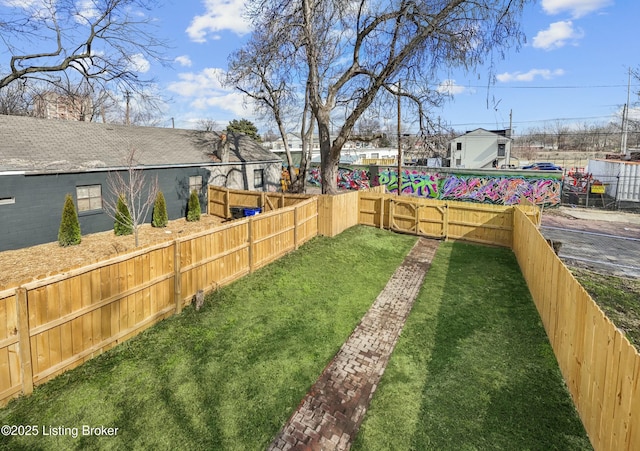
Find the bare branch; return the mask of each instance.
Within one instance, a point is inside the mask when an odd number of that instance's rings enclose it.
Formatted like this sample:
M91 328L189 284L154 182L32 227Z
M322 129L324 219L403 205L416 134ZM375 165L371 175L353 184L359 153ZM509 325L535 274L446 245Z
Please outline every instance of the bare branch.
M42 9L15 6L10 9L11 19L1 24L3 51L11 55L7 74L0 74L0 89L18 80L38 77L54 84L60 82L60 73L74 73L80 77L101 84L106 88L113 84L138 92L152 81L139 78L139 74L144 72L139 63L144 61L147 65L149 60L165 63L162 54L167 45L149 33L153 26L153 18L149 15L155 5L155 0L97 0L88 4L71 0L46 0ZM50 51L51 42L56 42Z
M136 248L140 242L138 238L140 226L145 223L147 217L155 201L159 188L157 176L149 182L143 170L136 161L136 149L132 147L126 157L126 164L127 170L125 174L116 171L109 173L107 180L107 186L111 196L103 199L103 207L108 215L115 221L119 220L117 205L120 197L124 200L130 214L130 219L120 223L123 227L129 227L133 229Z

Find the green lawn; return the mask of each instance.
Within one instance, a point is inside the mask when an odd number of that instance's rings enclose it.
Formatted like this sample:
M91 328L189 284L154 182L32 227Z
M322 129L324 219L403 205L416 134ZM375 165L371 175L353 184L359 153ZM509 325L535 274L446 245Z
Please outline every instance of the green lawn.
M361 428L353 450L573 450L592 449L564 384L552 351L515 259L510 250L444 242L440 247Z
M15 401L0 411L0 424L37 425L39 437L0 437L0 449L45 449L264 450L362 317L414 243L416 238L367 227L355 227L334 238L317 238L281 260L210 295L200 313L191 308L159 324L126 343L36 389L32 396ZM368 450L405 449L428 450L459 449L589 449L589 444L569 398L515 259L509 250L443 242L353 448ZM42 436L42 432L60 431L59 427L76 428L81 436L83 425L119 428L116 437Z
M398 235L372 228L356 227L333 239L319 237L277 262L209 296L204 308L198 312L190 308L84 365L36 389L32 396L13 402L0 412L0 424L14 424L61 427L77 427L80 435L82 425L118 427L116 437L88 437L50 436L0 438L0 449L51 450L77 449L232 450L264 450L360 320L415 242L415 237Z

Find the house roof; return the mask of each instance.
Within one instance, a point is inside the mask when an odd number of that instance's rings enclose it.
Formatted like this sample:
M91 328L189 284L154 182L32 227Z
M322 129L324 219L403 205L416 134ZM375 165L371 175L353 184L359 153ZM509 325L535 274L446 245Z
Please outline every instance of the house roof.
M201 166L221 164L216 152L220 141L219 134L194 130L131 126L0 115L0 171L50 172L55 173L113 169L126 167L128 154L135 148L135 161L138 166L173 166L188 165ZM228 133L229 149L229 163L279 161L278 157L247 136L240 134Z
M473 130L464 132L466 133L458 135L450 141L452 141L463 136L470 135L476 135L481 134L488 135L486 134L493 135L497 135L501 137L510 139L511 132L509 129L493 130L489 130L482 128L478 128Z

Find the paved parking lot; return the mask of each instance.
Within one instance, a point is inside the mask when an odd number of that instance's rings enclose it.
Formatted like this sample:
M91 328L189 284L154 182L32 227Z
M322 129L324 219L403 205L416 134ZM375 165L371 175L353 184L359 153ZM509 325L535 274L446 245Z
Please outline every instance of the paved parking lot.
M549 210L543 213L543 217L541 231L545 238L562 243L558 254L567 264L587 267L596 271L624 277L640 278L640 215L636 214L580 209L569 209L564 207L557 210Z

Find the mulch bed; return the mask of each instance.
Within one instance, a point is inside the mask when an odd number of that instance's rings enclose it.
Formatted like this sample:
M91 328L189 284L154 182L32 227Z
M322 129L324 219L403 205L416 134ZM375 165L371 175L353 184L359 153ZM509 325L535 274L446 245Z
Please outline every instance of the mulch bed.
M139 246L136 248L133 235L125 236L115 236L113 230L94 234L84 235L80 244L75 246L62 247L56 242L33 246L21 249L0 252L0 290L14 287L27 282L63 272L73 268L79 267L139 248L189 235L209 228L213 228L220 225L224 220L216 216L202 215L201 220L196 222L188 222L184 219L170 221L166 228L155 228L147 224L143 225L139 232Z

